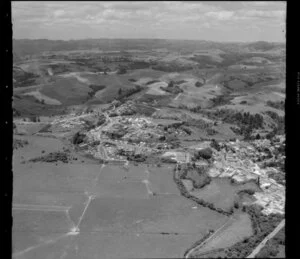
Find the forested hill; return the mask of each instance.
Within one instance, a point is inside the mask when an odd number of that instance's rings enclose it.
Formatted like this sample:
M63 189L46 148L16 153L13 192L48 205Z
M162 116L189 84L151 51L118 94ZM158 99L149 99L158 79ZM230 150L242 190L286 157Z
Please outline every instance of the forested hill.
M156 39L94 39L72 40L67 41L59 40L37 39L38 40L20 39L13 39L13 49L14 59L15 59L28 55L40 54L45 51L66 51L86 49L97 48L104 51L117 50L141 50L162 49L167 49L171 51L193 51L209 49L218 49L226 51L268 51L272 50L285 49L285 43L274 43L259 41L261 42L243 43L228 43L199 40L178 40Z

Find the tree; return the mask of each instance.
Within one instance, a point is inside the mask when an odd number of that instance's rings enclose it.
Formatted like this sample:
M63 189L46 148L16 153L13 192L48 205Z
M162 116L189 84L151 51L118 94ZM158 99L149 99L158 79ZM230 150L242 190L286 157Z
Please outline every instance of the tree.
M199 87L203 86L203 83L202 83L198 81L195 83L196 88L197 87Z
M242 126L241 131L244 136L245 141L246 140L250 140L251 138L252 128L248 126L249 127L243 127Z
M171 80L168 85L168 87L173 87L174 86L174 82Z
M218 142L214 139L213 138L210 144L210 146L218 151L220 151L221 148Z
M32 123L33 122L37 122L37 118L38 117L34 116L32 117L31 118Z
M119 96L123 95L122 94L122 90L123 89L119 88L118 93Z
M127 69L125 67L121 66L120 66L117 73L119 74L123 74L127 73Z
M196 153L196 158L197 158L201 157L205 159L209 159L211 158L213 153L211 149L210 148L207 148L199 150L197 154Z
M234 203L234 208L238 209L239 208L239 204L236 200Z
M74 145L82 143L84 141L85 135L80 133L81 132L77 132L74 136L72 141Z

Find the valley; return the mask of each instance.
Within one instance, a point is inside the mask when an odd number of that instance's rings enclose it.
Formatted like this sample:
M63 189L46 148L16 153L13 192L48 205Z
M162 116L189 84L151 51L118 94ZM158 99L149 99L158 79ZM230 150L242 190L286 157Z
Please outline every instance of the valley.
M285 218L285 45L265 42L247 43L221 43L205 41L149 40L112 40L109 45L105 39L60 44L55 41L34 40L36 49L27 48L26 40L14 40L13 93L13 177L13 258L215 258L220 257L245 258L254 251L267 254L260 244ZM276 253L282 253L283 247L281 243Z

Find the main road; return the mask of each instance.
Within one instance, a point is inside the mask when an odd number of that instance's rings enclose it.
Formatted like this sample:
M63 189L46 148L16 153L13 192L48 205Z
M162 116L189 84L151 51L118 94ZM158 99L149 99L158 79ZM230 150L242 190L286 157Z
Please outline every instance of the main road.
M260 243L252 252L247 258L255 258L255 257L259 252L271 238L273 238L285 225L285 219L283 219L275 229Z

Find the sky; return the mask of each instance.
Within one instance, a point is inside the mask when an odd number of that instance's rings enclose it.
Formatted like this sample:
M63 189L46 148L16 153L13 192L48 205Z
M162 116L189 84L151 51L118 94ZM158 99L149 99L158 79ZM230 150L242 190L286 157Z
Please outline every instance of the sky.
M40 39L63 40L93 38L147 38L204 40L219 41L240 41L244 42L255 41L285 42L286 2L282 1L259 2L255 1L244 2L224 1L220 2L210 1L161 1L157 2L137 1L116 2L112 1L84 2L65 2L61 1L53 2L44 2L40 1L32 2L18 2L12 1L13 39Z

